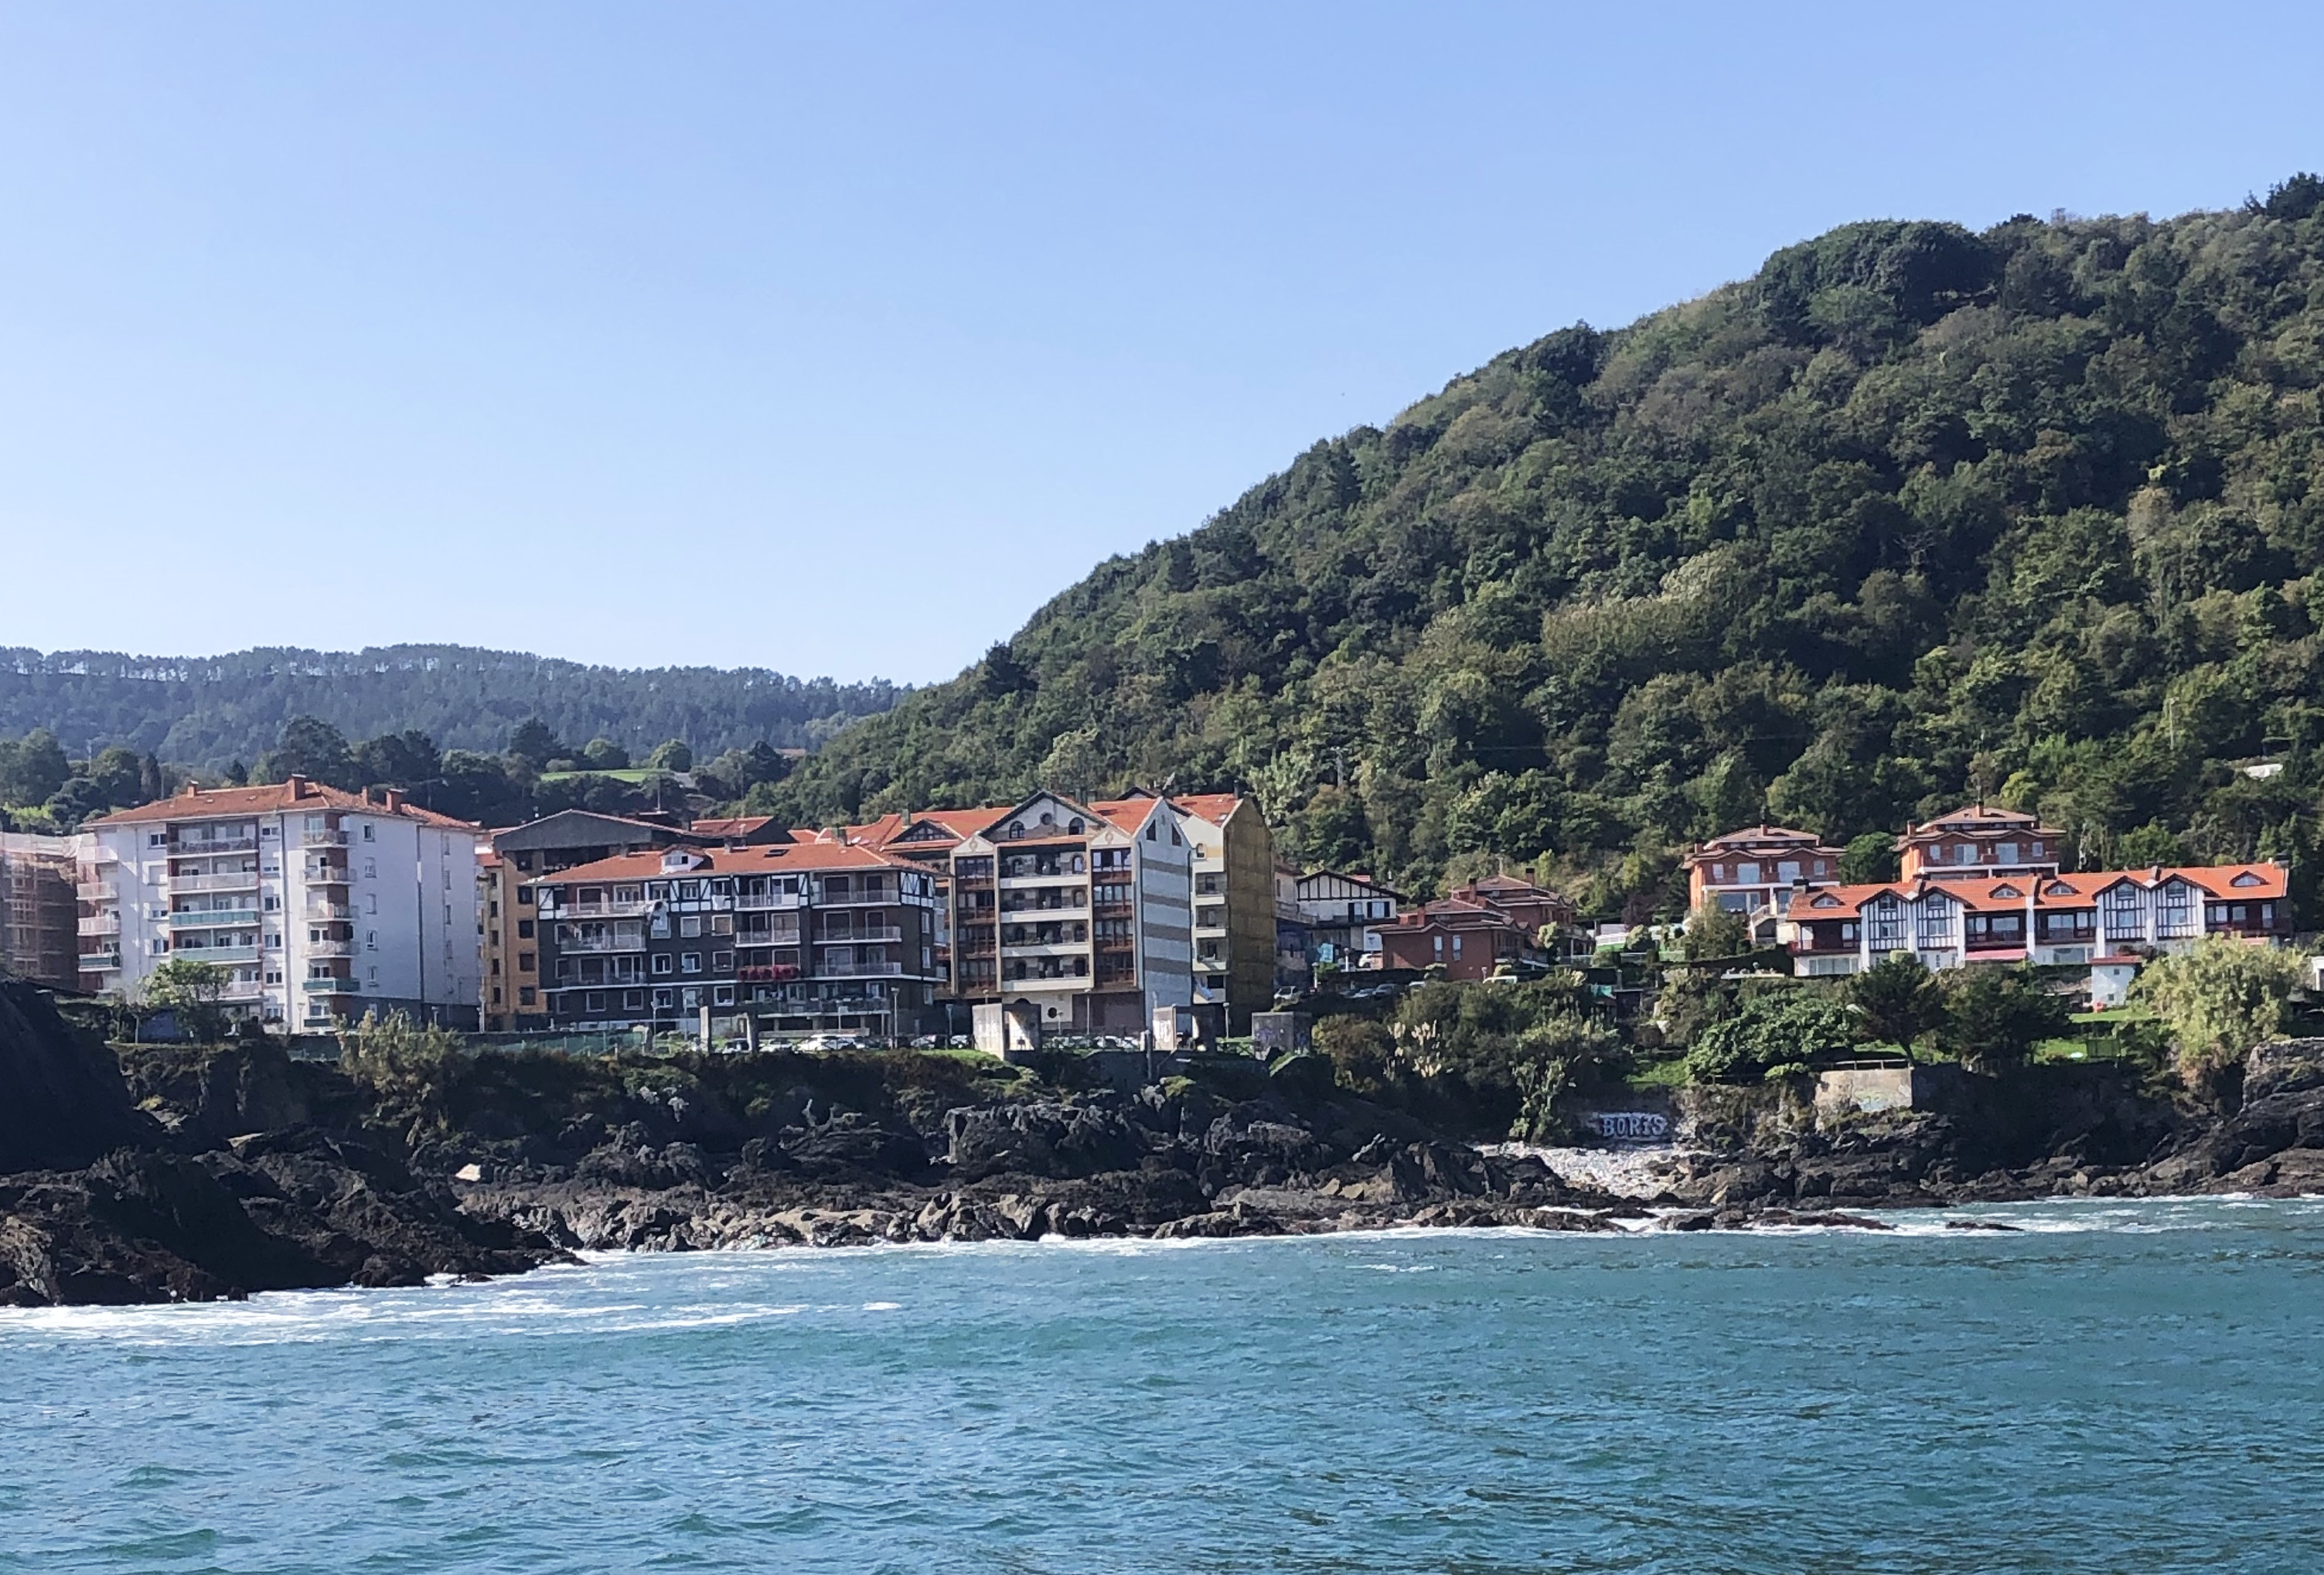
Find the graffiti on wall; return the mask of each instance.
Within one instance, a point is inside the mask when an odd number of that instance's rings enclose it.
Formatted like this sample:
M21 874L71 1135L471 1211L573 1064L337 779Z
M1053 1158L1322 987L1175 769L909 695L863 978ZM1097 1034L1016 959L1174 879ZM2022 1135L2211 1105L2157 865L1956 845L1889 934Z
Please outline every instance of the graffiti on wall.
M1668 1117L1659 1112L1643 1111L1590 1112L1582 1118L1584 1124L1602 1138L1611 1141L1647 1142L1663 1140L1668 1137L1670 1124Z

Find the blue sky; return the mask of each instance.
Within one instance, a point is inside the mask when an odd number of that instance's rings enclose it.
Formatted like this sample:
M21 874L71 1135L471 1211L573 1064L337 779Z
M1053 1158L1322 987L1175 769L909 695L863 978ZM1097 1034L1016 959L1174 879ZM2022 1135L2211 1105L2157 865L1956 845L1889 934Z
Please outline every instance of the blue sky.
M0 601L0 644L198 655L259 644L487 643L628 666L699 662L924 682L948 675L1107 555L1188 530L1318 437L1379 420L1501 349L1579 318L1610 326L1748 273L1773 249L1849 219L2221 207L2324 157L2324 8L2250 6L925 5L0 5L0 577L34 589Z

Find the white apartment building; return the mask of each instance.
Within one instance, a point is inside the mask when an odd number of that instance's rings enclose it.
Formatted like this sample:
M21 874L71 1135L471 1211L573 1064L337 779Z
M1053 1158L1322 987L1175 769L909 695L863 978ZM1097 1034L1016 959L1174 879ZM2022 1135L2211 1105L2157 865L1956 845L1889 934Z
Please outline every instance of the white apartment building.
M453 1027L474 1027L481 981L481 926L477 870L480 828L410 805L397 792L355 795L292 777L280 785L210 790L190 788L171 798L89 822L84 829L93 842L80 876L82 987L134 998L152 969L170 956L192 956L225 970L228 1010L278 1027L311 1032L396 1009Z

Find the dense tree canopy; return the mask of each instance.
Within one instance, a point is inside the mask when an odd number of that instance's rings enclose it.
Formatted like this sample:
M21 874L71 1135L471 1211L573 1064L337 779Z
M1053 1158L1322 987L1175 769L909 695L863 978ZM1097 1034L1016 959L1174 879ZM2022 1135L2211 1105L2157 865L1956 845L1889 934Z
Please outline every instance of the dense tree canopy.
M2324 364L2324 214L2306 177L2240 210L2174 218L2014 219L1980 234L1938 223L1858 223L1775 254L1756 277L1609 333L1576 326L1499 357L1391 421L1316 445L1189 536L1105 562L963 676L850 729L756 802L798 824L1011 796L1031 786L1063 741L1092 789L1143 782L1254 793L1294 857L1371 868L1416 890L1493 858L1554 859L1596 912L1675 916L1674 851L1691 838L1768 815L1848 842L1982 792L2066 826L2079 862L2103 863L2161 839L2197 858L2309 854L2315 834L2324 500L2316 488ZM2236 768L2263 754L2288 763L2263 780ZM1851 861L1877 870L1877 841Z
M760 669L669 668L621 669L465 647L428 645L380 648L344 654L274 648L200 659L134 657L113 652L0 649L0 737L46 727L74 752L118 744L183 766L217 773L274 747L284 725L302 714L323 718L350 738L419 732L449 750L499 750L517 723L532 716L569 739L602 737L637 751L675 736L706 755L763 740L780 747L811 747L853 719L887 709L903 690L883 681L842 685L827 678L806 680Z

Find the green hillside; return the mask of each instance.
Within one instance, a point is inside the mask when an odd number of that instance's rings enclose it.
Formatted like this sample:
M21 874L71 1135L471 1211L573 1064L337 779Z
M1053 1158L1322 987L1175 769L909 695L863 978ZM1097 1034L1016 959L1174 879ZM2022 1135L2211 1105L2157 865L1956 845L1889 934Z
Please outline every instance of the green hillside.
M1421 888L1492 860L1547 861L1605 914L1669 907L1674 850L1692 836L1768 815L1846 839L1982 791L2069 826L2084 859L2307 854L2314 843L2324 553L2318 387L2324 382L2324 183L2302 175L2242 209L2176 217L2017 218L1978 235L1942 222L1856 224L1776 253L1755 277L1610 333L1576 326L1502 355L1377 428L1320 442L1188 536L1105 562L971 670L844 732L757 804L805 823L1013 795L1037 781L1093 792L1139 781L1255 792L1295 858L1375 869ZM2265 780L2235 768L2265 755L2288 764Z
M198 659L0 649L0 739L46 728L77 756L115 745L212 772L258 760L295 717L318 716L351 739L418 731L447 749L499 752L519 723L540 717L561 738L607 738L640 753L666 739L683 739L705 757L763 741L778 747L812 747L854 718L886 709L903 690L885 682L843 684L753 669L686 668L623 669L461 646L405 645L345 653L271 648Z

